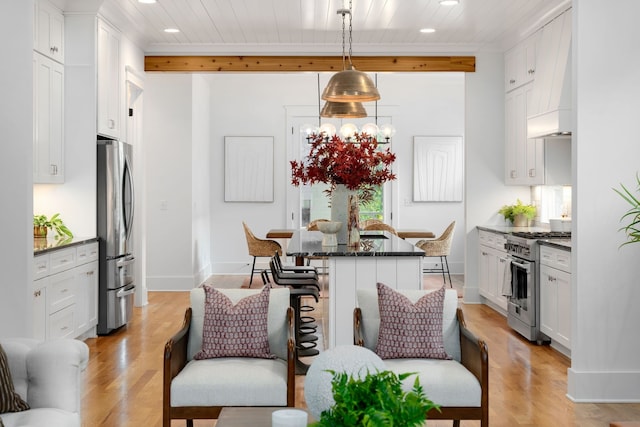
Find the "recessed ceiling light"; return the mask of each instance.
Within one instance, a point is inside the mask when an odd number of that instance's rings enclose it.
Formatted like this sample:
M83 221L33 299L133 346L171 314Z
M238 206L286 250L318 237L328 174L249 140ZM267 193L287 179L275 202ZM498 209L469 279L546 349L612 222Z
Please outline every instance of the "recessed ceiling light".
M139 3L150 4L156 3L156 0L138 0Z
M180 31L179 29L173 28L168 28L164 29L164 32L169 33L179 33Z
M432 33L436 32L436 30L432 28L424 28L419 30L421 31L419 32L424 33Z
M459 0L440 0L439 3L444 6L451 6L459 4Z

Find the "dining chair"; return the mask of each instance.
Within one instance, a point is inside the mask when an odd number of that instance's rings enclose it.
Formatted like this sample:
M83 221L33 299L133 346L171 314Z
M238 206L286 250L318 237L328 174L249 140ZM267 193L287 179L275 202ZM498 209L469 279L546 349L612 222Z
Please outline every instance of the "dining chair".
M452 240L456 224L454 220L444 231L440 236L434 239L427 239L418 241L415 245L425 252L425 257L440 257L440 267L426 268L422 269L424 273L433 273L435 272L442 273L444 282L446 284L445 272L449 278L450 285L452 288L452 282L447 258L450 253Z
M266 257L270 258L273 257L274 253L282 254L282 246L275 240L257 238L252 232L245 222L242 222L246 238L249 255L253 256L253 260L249 285L251 287L253 276L255 269L256 257Z

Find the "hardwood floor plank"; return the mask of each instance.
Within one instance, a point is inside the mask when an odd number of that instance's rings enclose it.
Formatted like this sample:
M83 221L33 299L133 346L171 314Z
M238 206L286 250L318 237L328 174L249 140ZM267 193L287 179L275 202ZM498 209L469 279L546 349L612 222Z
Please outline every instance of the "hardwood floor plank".
M486 306L461 304L469 328L488 343L490 366L490 426L495 427L566 426L587 427L608 427L611 420L640 420L640 404L607 404L573 403L566 397L567 383L567 370L570 366L570 360L548 346L539 346L526 341L508 327L503 316ZM162 426L162 357L165 342L181 325L185 310L189 304L189 292L149 292L149 305L134 309L134 317L127 326L110 335L86 340L90 350L89 364L85 373L82 412L83 426L146 427ZM238 287L248 282L248 278L233 276L218 276L211 279L214 284L219 283L225 287ZM304 377L297 376L296 407L305 406L303 390ZM425 279L425 287L436 287L442 285L442 278L431 276ZM452 422L429 420L428 427L450 427ZM194 422L196 427L215 427L215 421L203 420ZM478 421L462 421L461 427L480 426ZM462 277L454 277L454 287L462 289ZM171 426L185 426L184 422L174 421Z

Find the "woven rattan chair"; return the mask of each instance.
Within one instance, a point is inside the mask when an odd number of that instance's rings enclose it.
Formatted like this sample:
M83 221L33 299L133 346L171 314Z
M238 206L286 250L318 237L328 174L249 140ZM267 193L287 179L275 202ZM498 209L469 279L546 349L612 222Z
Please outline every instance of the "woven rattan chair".
M361 221L360 222L360 228L363 230L368 226L372 224L375 224L382 223L382 221L377 219L374 219L370 218L372 219L368 219Z
M394 227L391 226L387 224L380 222L376 222L378 223L371 223L363 227L364 232L365 231L378 230L382 230L391 232L392 234L397 235L397 232Z
M253 256L253 260L249 285L251 287L253 275L255 270L256 257L266 257L271 258L277 252L280 256L282 253L282 249L280 244L276 240L260 239L255 236L244 221L243 223L249 254L251 256Z
M434 239L422 240L418 241L415 245L425 252L425 257L440 257L440 268L427 268L423 269L423 273L442 273L444 282L446 284L445 272L449 278L450 285L452 288L452 282L447 257L450 253L452 240L455 228L455 221L453 221L440 236Z

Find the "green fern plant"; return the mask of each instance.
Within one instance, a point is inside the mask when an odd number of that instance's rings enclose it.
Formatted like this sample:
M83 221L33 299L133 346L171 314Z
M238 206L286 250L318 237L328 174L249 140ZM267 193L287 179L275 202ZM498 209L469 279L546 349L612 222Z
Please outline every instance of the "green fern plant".
M628 221L628 224L618 229L626 233L628 240L619 246L622 246L632 243L640 242L640 202L634 194L622 184L620 184L622 190L612 189L621 196L626 201L632 206L629 209L620 219L620 221ZM640 191L640 176L636 172L636 182L637 184L636 191Z
M368 372L366 376L360 379L347 374L328 370L333 375L332 384L332 391L335 404L328 410L322 412L320 421L309 425L315 427L331 427L335 426L350 427L360 426L369 427L411 427L424 425L427 412L433 408L440 409L424 393L417 376L415 380L411 391L405 392L402 388L402 381L415 373L406 373L398 375L390 371L379 371L375 373Z

